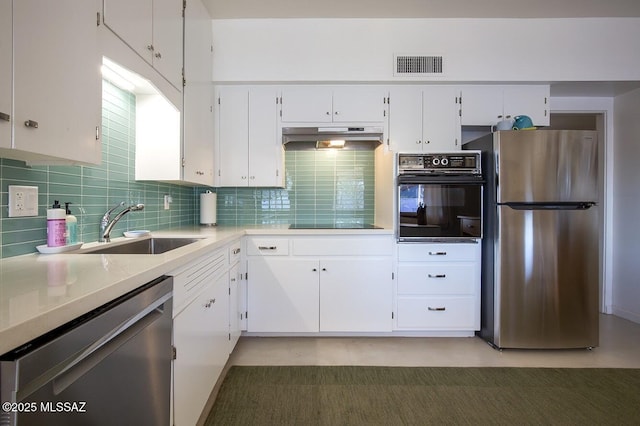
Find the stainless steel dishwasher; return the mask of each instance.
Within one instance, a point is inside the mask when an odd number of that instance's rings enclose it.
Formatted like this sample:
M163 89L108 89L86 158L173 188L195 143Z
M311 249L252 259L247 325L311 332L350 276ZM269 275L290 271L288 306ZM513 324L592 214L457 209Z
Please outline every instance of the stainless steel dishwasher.
M15 350L0 357L0 400L3 404L0 414L0 425L140 425L169 425L172 348L172 277L163 276Z

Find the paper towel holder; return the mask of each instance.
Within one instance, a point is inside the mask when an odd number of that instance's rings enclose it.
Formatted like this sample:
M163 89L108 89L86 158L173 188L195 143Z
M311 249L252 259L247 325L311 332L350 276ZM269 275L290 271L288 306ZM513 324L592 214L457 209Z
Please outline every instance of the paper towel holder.
M200 194L200 224L206 226L216 226L217 224L216 216L217 204L217 194L209 190L208 190Z

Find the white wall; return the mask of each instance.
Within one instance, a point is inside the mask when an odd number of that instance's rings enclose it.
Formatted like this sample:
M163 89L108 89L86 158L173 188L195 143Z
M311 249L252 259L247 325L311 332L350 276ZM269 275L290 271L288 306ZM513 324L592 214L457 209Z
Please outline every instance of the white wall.
M408 80L393 77L393 54L433 54L445 56L444 75L433 81L581 81L640 80L640 50L637 43L640 38L640 18L584 18L580 19L269 19L213 20L214 52L213 80L217 82L262 81L376 81L383 82Z
M613 237L614 241L613 252L613 313L624 318L640 323L640 226L637 226L640 210L640 89L614 98L614 124L615 128L613 186Z

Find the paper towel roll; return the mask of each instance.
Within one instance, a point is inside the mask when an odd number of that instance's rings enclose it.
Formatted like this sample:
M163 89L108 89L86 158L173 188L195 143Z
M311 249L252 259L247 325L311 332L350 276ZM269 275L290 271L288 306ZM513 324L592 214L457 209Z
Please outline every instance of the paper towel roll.
M216 225L217 194L210 191L205 192L200 194L200 223L206 225Z

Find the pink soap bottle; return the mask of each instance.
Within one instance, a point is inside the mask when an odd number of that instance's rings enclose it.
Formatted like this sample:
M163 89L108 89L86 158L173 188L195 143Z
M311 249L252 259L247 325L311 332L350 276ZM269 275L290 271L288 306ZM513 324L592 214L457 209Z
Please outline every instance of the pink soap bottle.
M66 211L60 205L58 200L55 200L51 209L47 209L47 246L52 247L58 247L66 245L66 238L65 234L66 230Z

